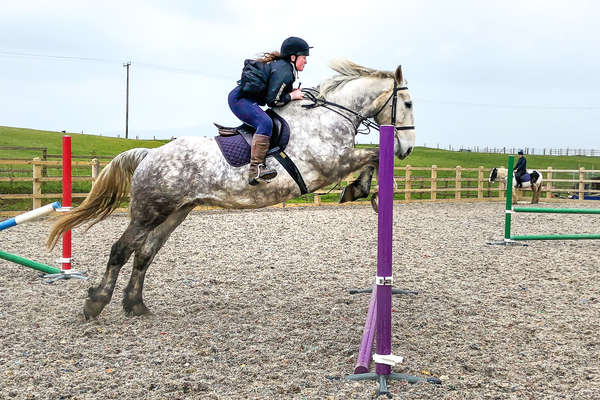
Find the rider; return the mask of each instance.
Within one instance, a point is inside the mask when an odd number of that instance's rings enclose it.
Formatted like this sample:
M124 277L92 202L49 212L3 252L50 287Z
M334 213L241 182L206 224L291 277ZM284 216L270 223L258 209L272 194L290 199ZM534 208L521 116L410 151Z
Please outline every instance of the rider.
M514 168L514 175L516 182L516 187L520 188L522 187L521 176L527 172L526 167L526 157L525 159L523 150L519 150L518 152L518 156L519 158L517 163L515 167Z
M256 128L251 147L251 159L248 180L249 185L257 185L259 180L269 180L274 178L277 174L276 170L266 168L264 163L269 144L273 126L271 119L260 106L281 107L293 100L300 100L304 97L300 89L293 89L293 83L296 79L299 71L303 71L311 47L303 39L296 37L289 37L283 41L280 52L264 53L262 58L255 60L246 60L242 76L238 84L230 93L228 97L228 103L233 113L242 121Z

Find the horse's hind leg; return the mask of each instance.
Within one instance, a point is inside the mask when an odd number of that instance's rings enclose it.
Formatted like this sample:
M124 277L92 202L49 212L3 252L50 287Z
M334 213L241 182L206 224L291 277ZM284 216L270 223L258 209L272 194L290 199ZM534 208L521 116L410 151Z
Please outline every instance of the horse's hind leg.
M157 253L167 240L171 234L176 228L187 216L192 209L194 205L188 205L177 210L170 215L164 222L149 233L144 242L136 252L135 254L131 276L128 284L124 291L123 308L126 314L139 316L150 312L143 302L143 287L146 271Z
M88 297L85 302L84 309L84 315L86 319L95 318L99 315L105 306L110 302L119 273L122 267L127 261L133 252L145 238L149 229L140 224L134 224L132 221L118 241L113 244L106 270L102 279L98 286L92 287L88 290Z

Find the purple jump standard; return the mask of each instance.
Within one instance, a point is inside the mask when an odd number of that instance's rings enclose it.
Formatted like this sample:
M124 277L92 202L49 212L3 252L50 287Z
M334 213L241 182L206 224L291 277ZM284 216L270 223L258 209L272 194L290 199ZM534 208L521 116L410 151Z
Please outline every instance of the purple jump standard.
M391 125L382 125L380 129L379 174L378 244L377 275L366 322L355 374L344 378L348 380L376 380L379 384L377 396L383 394L391 398L391 394L387 388L387 379L406 381L410 383L427 382L441 384L440 380L436 378L422 378L400 374L392 373L390 368L402 359L391 354L391 317L393 277L392 272L393 197L394 193L393 185L394 161L394 141L395 127ZM368 355L372 345L373 330L375 331L376 343L376 353L373 357L376 364L375 373L368 373Z

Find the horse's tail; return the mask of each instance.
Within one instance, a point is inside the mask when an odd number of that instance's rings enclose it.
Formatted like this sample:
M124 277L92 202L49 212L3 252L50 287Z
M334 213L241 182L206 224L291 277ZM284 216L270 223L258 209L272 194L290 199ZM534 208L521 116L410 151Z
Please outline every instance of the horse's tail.
M146 157L150 150L145 148L136 148L124 152L118 155L101 171L94 183L90 192L81 205L61 216L52 228L47 241L47 248L53 249L62 234L88 221L93 220L88 228L101 221L113 212L127 195L131 178L135 170L142 160Z

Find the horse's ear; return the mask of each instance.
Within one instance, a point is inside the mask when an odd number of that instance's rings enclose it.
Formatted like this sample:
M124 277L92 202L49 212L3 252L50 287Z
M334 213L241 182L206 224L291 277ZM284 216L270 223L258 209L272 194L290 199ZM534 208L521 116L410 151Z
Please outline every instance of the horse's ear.
M402 70L401 69L401 65L399 65L396 70L395 73L395 77L396 81L400 84L402 84L403 80Z

